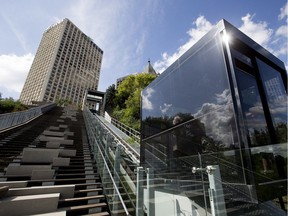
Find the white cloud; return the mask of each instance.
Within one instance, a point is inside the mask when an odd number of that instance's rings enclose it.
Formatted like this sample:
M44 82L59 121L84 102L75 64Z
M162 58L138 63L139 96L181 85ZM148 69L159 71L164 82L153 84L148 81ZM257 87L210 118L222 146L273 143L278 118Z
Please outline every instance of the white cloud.
M271 40L272 34L273 34L273 30L269 28L268 29L268 25L265 21L261 21L257 23L253 21L254 15L252 16L248 13L247 15L241 18L241 19L243 22L242 26L239 29L258 43L267 49L269 49L268 45Z
M160 104L160 110L162 114L166 114L166 113L170 108L172 105L173 104L168 104L164 103L162 107Z
M5 55L0 55L0 91L4 91L0 93L2 93L2 97L10 97L12 96L14 99L19 98L20 93L22 89L27 75L31 65L34 58L34 56L30 53L22 56L16 56L15 54ZM8 95L12 93L13 95Z
M222 93L218 94L216 94L216 100L218 104L228 104L232 103L232 98L230 92L230 90L229 89L225 89Z
M276 36L280 36L287 37L287 26L285 25L281 26L277 29L277 30L275 34Z
M157 9L159 5L158 1L152 0L139 3L132 3L129 1L120 1L116 0L108 1L97 1L83 0L70 5L66 11L68 16L85 34L94 39L94 41L104 52L100 81L100 88L104 85L115 83L116 79L122 76L139 71L139 64L143 63L143 55L149 29L148 21L152 20L154 15L159 11ZM142 10L138 10L140 6Z
M200 109L193 115L195 118L199 118L200 121L205 125L205 129L206 135L216 140L228 145L233 143L232 135L233 115L232 100L230 92L227 88L221 93L216 95L216 101L221 104L208 103L204 103Z
M286 60L287 58L287 49L288 45L287 40L288 39L287 34L288 32L287 27L287 23L279 27L276 31L268 27L268 25L265 21L261 21L257 23L253 21L254 15L247 14L247 15L241 18L243 22L242 26L239 29L242 31L262 46L278 57L281 55L286 55ZM281 7L281 12L279 15L279 19L281 19L285 18L287 11L287 3L282 9ZM287 64L287 62L284 63Z
M122 65L128 65L132 63L131 59L136 58L135 53L139 56L143 54L143 47L145 47L146 36L146 32L144 23L147 18L149 9L148 6L152 6L150 1L142 5L142 10L137 12L135 9L135 4L131 4L127 1L98 1L82 0L84 1L79 1L68 8L68 13L71 20L73 22L84 32L89 36L94 39L94 42L101 47L104 51L103 68L108 68L112 65L118 65L119 68ZM135 19L131 19L131 17L135 17Z
M150 97L151 97L153 93L154 95L155 90L152 89L152 88L148 88L142 92L142 108L148 110L153 110L153 106L151 100L150 102Z
M1 14L3 18L9 27L11 31L12 31L14 35L17 39L19 43L23 50L24 50L27 54L28 50L26 42L24 35L20 32L18 30L10 19L6 15L2 13L3 14Z
M288 17L288 2L286 2L286 4L280 9L280 13L278 17L280 20L284 19L287 15Z
M258 43L265 48L277 56L282 55L286 55L287 59L287 49L288 45L287 40L288 40L287 31L287 24L280 26L275 32L273 29L269 28L267 22L263 21L255 22L253 19L255 15L251 16L249 13L241 18L242 22L243 22L239 29ZM170 55L166 52L163 52L161 59L156 61L153 66L156 71L161 73L174 62L193 45L210 30L214 26L203 16L199 16L193 23L194 27L187 31L189 38L187 42L179 47L176 52ZM284 19L287 15L288 8L288 2L282 9L278 19Z
M59 23L62 19L56 16L55 16L51 18L51 23Z
M274 50L276 51L272 52L277 56L284 55L286 58L286 63L285 61L286 67L286 71L288 67L287 62L287 57L288 39L288 34L287 19L284 24L285 25L280 26L276 31L274 37L273 46L274 44L276 48ZM280 13L278 17L280 19L278 20L283 20L284 18L288 16L288 2L280 9Z
M136 54L140 55L143 53L145 46L144 48L145 42L145 40L146 36L144 32L141 36L142 37L138 40L136 40Z
M187 33L190 37L188 41L177 49L177 51L171 55L170 55L166 52L165 51L162 55L162 59L157 61L153 64L154 69L158 72L161 73L169 66L175 61L192 46L202 37L214 26L208 21L206 19L204 16L199 16L193 23L194 26L195 24L195 28L191 28Z

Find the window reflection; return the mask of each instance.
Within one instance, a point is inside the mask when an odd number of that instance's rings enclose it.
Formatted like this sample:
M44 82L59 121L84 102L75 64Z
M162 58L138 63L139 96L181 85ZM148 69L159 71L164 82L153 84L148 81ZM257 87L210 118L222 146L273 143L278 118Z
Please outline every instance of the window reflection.
M252 160L253 160L255 176L258 183L267 182L279 179L285 179L287 176L287 169L285 169L285 166L287 166L287 144L273 144L275 145L270 145L259 147L251 148Z
M236 74L239 92L241 102L242 110L245 120L250 143L252 146L265 145L270 143L270 136L268 131L265 117L257 85L255 78L251 75L243 71L236 69Z
M172 128L165 133L148 140L147 143L150 143L146 149L150 148L151 150L156 151L154 148L158 149L155 154L164 159L184 156L195 155L202 153L218 152L223 150L239 148L238 142L235 133L236 129L232 103L230 94L228 90L224 90L224 93L218 95L218 99L222 104L205 103L195 114L187 113L178 113L174 116L169 118L168 117L161 119L151 119L148 123L151 127L159 125L160 129L163 124ZM159 155L159 151L163 152Z
M235 46L231 45L231 53L227 49L227 56L223 52L218 36L210 40L210 39L199 45L197 49L191 49L181 57L142 92L142 116L141 165L153 168L157 175L169 180L174 179L178 181L168 181L173 191L186 195L184 191L189 191L191 185L180 186L179 182L183 182L188 179L196 182L207 181L206 177L200 179L195 175L191 175L191 167L205 167L212 164L219 165L222 180L229 184L223 184L229 198L234 190L238 202L239 191L241 191L241 201L255 202L255 198L266 200L287 194L287 186L286 182L287 176L287 102L286 94L280 74L268 65L258 60L256 65L255 60L260 54L252 50L250 46L242 46L242 42ZM267 121L271 124L270 111L278 139L279 144L274 144L275 136L273 125L267 125ZM233 65L228 64L231 54ZM237 128L234 112L237 116ZM230 87L234 95L232 99ZM261 74L261 78L258 72L258 67ZM228 57L226 62L223 57ZM230 86L227 77L231 81Z
M272 118L277 138L278 143L287 143L287 97L285 89L280 73L276 70L258 59L257 60L261 77L263 82L265 94L266 94L268 104L269 108Z
M142 91L142 132L143 138L147 137L173 127L178 124L183 123L192 119L196 119L214 110L219 110L223 105L231 103L231 95L227 78L225 62L223 58L222 43L221 39L217 37L206 43L204 48L195 52L190 52L190 56L185 56L185 59L180 59L171 66L165 72L165 76L158 78L159 80ZM207 126L208 133L211 134L211 127ZM212 118L216 124L217 117ZM224 113L223 123L226 117ZM215 115L220 113L215 111ZM209 117L205 117L204 122ZM221 124L223 122L217 121ZM177 121L177 116L179 116Z

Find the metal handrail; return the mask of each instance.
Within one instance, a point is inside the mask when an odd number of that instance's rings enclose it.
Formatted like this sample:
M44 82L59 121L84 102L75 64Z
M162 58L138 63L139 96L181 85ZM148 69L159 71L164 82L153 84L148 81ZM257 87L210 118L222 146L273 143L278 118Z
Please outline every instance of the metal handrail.
M96 117L104 128L111 132L111 134L117 143L122 146L125 150L125 152L133 158L135 162L139 163L140 161L139 159L134 156L135 155L137 155L137 157L140 157L139 153L133 148L128 144L127 144L125 140L115 134L109 127L105 125L102 121L97 115L92 115L95 117ZM126 145L122 144L125 143Z
M125 204L123 200L116 184L111 173L108 165L105 158L99 145L98 146L97 144L93 146L97 146L98 150L101 155L102 160L104 163L114 187L117 194L125 212L127 216L130 215ZM91 132L92 125L92 121L90 121L94 119L89 118L89 115L90 111L89 110L85 108L84 111L85 115L84 116L85 123L86 123L89 129L89 132L87 133L93 133L90 135L94 136L94 134L92 130ZM103 127L103 123L99 120L99 125L100 123ZM91 113L90 117L94 117ZM121 143L118 141L117 141L117 142ZM87 115L88 114L88 117Z
M37 107L31 108L27 110L10 113L0 114L0 131L2 132L25 124L40 116L51 109L57 105L54 103L50 103Z
M100 148L98 144L97 146L99 151L101 155L103 161L110 177L110 179L111 179L115 190L119 198L123 208L124 208L125 212L127 216L130 215L122 198L119 191L117 186L114 180L113 181L113 177L106 162L106 161Z
M138 131L128 126L116 119L112 117L107 113L105 113L105 120L108 116L109 120L109 122L125 133L130 137L134 138L139 144L140 141L140 137L141 133Z
M119 124L121 126L121 128L124 128L125 131L127 131L128 133L131 133L130 131L134 132L134 134L132 133L132 135L136 136L137 135L140 136L140 132L126 125L118 120L112 117L111 117L112 121L115 121L116 122L116 124ZM134 135L135 133L136 135Z

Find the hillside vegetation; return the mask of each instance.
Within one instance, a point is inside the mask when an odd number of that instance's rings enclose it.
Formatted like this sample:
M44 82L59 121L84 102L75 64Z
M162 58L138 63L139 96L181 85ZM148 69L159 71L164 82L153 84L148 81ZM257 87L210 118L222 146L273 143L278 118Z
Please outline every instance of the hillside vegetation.
M126 78L122 82L116 89L114 84L108 87L106 91L106 111L114 118L134 129L140 131L140 101L141 91L153 81L157 76L145 73L141 73L136 75L131 75Z
M27 109L29 108L25 105L24 105L19 101L12 98L8 98L2 99L0 94L0 114L8 113L13 112L22 111Z

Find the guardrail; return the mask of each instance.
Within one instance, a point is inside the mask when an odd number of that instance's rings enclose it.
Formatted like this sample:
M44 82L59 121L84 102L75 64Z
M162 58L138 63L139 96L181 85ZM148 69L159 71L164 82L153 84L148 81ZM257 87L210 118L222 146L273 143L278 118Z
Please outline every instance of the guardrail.
M99 145L97 147L99 152L101 156L101 158L105 166L105 170L106 170L112 183L114 188L113 188L115 191L117 195L117 197L118 197L125 212L125 213L127 216L130 215L126 206L122 197L120 193L117 185L115 181L114 182L114 178L110 171L110 169L107 163ZM118 178L119 180L119 176L117 176ZM104 166L103 169L101 170L104 170ZM98 159L99 161L99 158Z
M135 166L139 163L139 160L128 147L119 140L100 119L97 115L93 115L86 107L83 112L84 119L90 147L96 161L99 167L101 179L105 180L102 185L104 192L109 199L111 194L112 196L111 200L108 200L109 208L113 216L114 213L122 209L124 214L128 215L135 210L135 182L136 177L134 171ZM117 199L121 204L120 209L117 203ZM114 192L111 193L111 184L112 184ZM124 160L129 158L129 164ZM123 197L126 197L124 202Z
M55 107L56 105L55 103L52 103L48 104L33 108L23 111L15 112L11 113L3 114L0 115L0 132L11 128L14 127L19 126L23 124L27 123L32 120Z
M104 118L110 123L112 124L122 131L130 137L132 137L136 142L140 143L140 132L124 124L116 119L112 117L106 112L105 113Z

